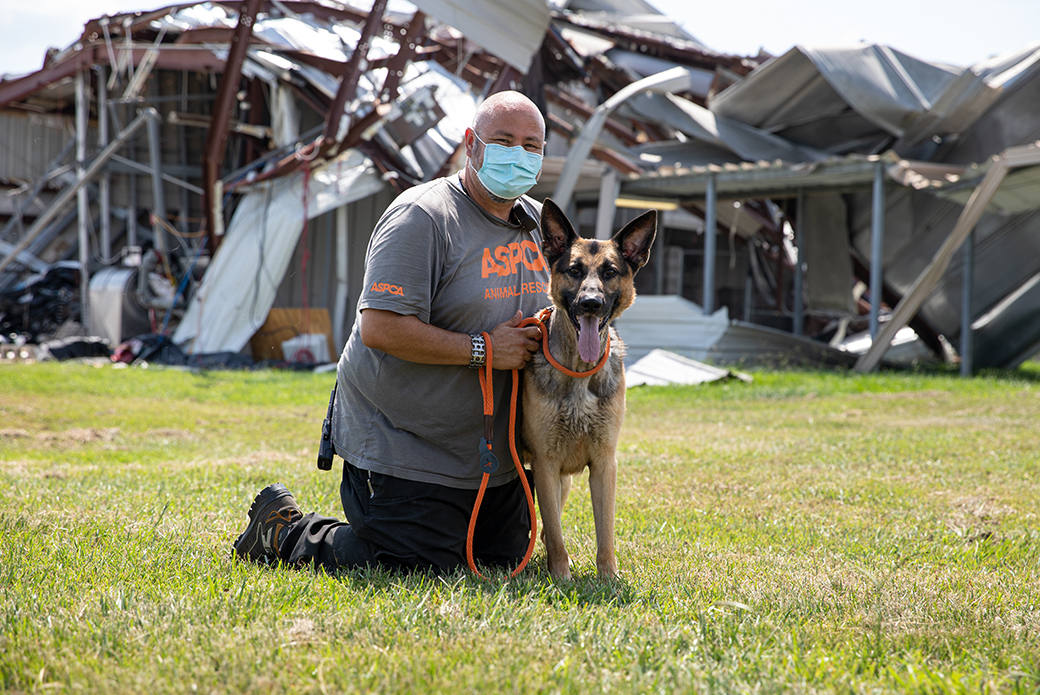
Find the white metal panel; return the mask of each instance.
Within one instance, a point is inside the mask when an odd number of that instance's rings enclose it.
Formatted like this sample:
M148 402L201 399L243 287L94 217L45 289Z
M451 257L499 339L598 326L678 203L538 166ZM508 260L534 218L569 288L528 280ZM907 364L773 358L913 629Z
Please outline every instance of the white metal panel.
M549 21L549 13L545 0L413 0L414 4L425 13L457 29L467 38L523 73L527 72L534 54L541 46Z
M729 326L728 310L724 307L707 317L700 306L679 296L671 295L639 295L629 309L614 324L627 347L626 362L632 363L641 358L657 347L694 359L704 359Z
M721 380L733 376L729 370L712 366L674 353L656 348L626 369L626 388L641 385L691 385Z

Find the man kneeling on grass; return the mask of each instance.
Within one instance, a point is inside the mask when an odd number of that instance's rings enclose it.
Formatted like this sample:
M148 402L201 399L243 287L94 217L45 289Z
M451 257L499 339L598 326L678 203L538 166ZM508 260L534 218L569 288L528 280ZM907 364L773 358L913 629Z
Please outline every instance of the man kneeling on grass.
M483 432L483 398L475 369L483 365L486 348L491 349L496 370L522 369L540 347L541 332L537 326L519 327L520 320L547 305L548 275L537 225L520 221L540 218L541 206L525 195L540 174L545 132L544 119L532 101L517 92L501 92L483 102L465 136L467 165L460 173L407 190L386 210L374 231L366 257L365 290L358 302L359 317L339 361L332 436L337 453L345 459L340 494L348 522L302 512L289 491L279 483L259 492L249 512L249 524L233 547L239 558L259 562L314 563L330 571L368 566L447 570L466 565L465 544L469 520L481 478L478 449ZM530 522L524 490L513 466L504 465L490 478L474 540L474 559L489 565L518 565L527 550ZM494 452L508 452L509 379L495 379ZM481 331L489 331L491 346L485 346Z

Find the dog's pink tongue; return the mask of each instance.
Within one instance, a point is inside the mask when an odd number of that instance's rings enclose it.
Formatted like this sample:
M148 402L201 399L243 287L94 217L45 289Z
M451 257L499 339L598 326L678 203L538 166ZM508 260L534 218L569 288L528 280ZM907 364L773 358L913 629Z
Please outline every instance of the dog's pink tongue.
M597 317L591 316L586 316L579 319L579 323L578 350L581 360L587 363L593 363L597 362L600 356L600 342Z

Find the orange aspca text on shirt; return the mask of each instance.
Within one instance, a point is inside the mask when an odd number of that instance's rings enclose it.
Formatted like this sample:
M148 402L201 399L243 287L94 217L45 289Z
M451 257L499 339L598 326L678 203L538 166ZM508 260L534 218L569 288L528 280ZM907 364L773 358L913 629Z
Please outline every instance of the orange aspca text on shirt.
M376 282L372 284L371 291L374 292L388 292L395 295L404 296L404 292L402 287L393 284Z
M487 278L493 275L506 276L517 273L517 268L521 264L532 271L540 271L545 269L546 265L540 251L535 243L528 239L518 243L514 242L504 246L498 246L493 250L489 247L484 249L481 266L481 278Z

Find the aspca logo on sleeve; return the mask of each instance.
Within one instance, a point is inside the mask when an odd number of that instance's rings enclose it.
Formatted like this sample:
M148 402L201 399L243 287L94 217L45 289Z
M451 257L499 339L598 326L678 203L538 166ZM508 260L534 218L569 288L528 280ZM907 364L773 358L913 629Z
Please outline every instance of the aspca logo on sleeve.
M494 275L505 277L517 273L517 269L521 264L532 271L541 271L547 267L538 247L533 241L525 240L496 247L493 251L490 247L484 248L481 266L481 278L487 278Z
M403 287L387 283L375 282L370 289L371 292L384 293L388 293L404 297Z

